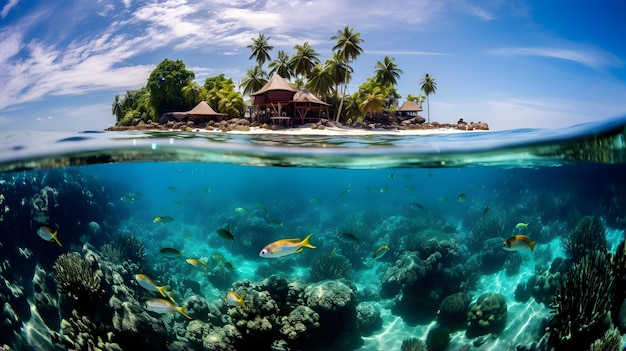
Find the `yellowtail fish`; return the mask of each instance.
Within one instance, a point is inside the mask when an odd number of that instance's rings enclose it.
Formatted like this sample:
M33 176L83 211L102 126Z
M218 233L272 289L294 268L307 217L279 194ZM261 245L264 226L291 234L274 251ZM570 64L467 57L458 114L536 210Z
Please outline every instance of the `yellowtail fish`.
M526 231L529 224L530 223L518 223L515 228L518 232L522 232Z
M241 207L237 207L233 210L236 210L234 211L240 214L246 214L247 212L247 210L245 208Z
M161 314L166 313L175 313L177 312L189 319L193 319L188 315L186 314L184 306L176 306L170 301L158 298L154 298L149 300L145 302L145 309L149 311Z
M490 211L490 207L488 205L484 210L482 214L482 216L486 216L488 215Z
M138 284L143 288L149 291L156 292L160 293L163 297L167 297L173 302L175 302L171 294L171 288L168 286L158 286L149 276L142 274L135 274L134 277Z
M221 228L217 230L218 235L224 238L225 239L235 241L235 238L233 234L232 233L230 224L228 224L226 228Z
M161 255L170 258L176 258L180 257L184 255L184 251L181 251L177 249L173 248L165 247L166 248L161 248L159 252Z
M389 188L387 187L383 187L379 189L380 193L387 193L389 190Z
M172 217L168 216L158 216L153 219L154 224L155 223L169 223L173 221L174 220Z
M274 258L281 257L301 252L305 246L312 249L317 248L308 242L313 233L311 233L303 240L301 242L299 238L291 239L284 239L278 240L267 245L260 251L259 256L267 258Z
M449 202L449 199L448 198L444 196L440 196L438 199L438 200L440 203L444 203Z
M388 244L385 244L377 249L372 256L372 258L377 259L381 258L383 256L389 251L389 247Z
M465 202L467 198L465 194L464 193L460 193L462 194L458 195L457 200L459 202Z
M415 210L423 210L425 209L424 206L418 203L414 203L410 205L411 208Z
M202 272L206 272L206 263L200 260L192 258L188 258L187 260L186 258L186 262L192 266L197 270Z
M63 246L62 245L58 239L57 235L57 231L52 231L52 229L46 226L42 226L37 230L37 234L44 240L52 242L56 242L61 248Z
M218 263L218 267L224 267L230 270L234 270L235 268L233 264L229 261L224 261L220 260Z
M340 232L337 236L338 239L344 242L351 243L358 243L359 241L358 237L351 233L345 232L341 233Z
M224 258L224 256L223 255L219 253L216 253L211 256L211 257L216 260L220 260Z
M228 306L239 306L244 308L248 308L247 307L244 302L243 297L244 296L239 296L236 292L232 291L230 291L226 293L225 298L226 301Z
M537 241L531 241L527 236L521 235L515 235L505 240L502 244L501 248L506 251L517 251L529 248L533 252Z

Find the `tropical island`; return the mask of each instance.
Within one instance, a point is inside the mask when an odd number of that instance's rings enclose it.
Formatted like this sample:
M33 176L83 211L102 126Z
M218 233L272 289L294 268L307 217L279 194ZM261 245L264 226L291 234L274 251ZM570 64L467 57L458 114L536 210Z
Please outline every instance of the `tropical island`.
M269 54L274 48L269 42L271 38L261 33L247 46L256 64L248 70L238 87L233 80L222 74L206 78L202 86L195 81L195 73L187 69L184 61L165 59L150 73L145 86L137 90L129 90L122 96L116 95L112 104L112 113L116 118L116 124L106 130L192 130L247 131L255 127L268 130L286 129L296 126L317 129L349 127L370 130L436 130L441 129L466 130L489 130L488 123L459 121L454 124L442 124L430 121L429 97L437 91L436 79L427 73L420 80L420 94L407 96L402 105L398 104L402 97L396 90L397 81L403 72L390 56L386 56L376 64L373 75L360 84L356 92L349 95L347 89L354 72L351 65L363 52L361 45L364 41L354 29L347 26L330 38L335 41L331 57L322 62L319 54L308 42L294 46L295 53L290 56L281 49L274 60ZM426 118L420 115L424 101L428 105ZM244 100L244 96L251 96L249 101Z

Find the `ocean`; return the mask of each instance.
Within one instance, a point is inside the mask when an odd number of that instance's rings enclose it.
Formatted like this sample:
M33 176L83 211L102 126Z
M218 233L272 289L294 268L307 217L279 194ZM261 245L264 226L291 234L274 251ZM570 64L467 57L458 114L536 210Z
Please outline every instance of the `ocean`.
M3 306L0 333L1 350L481 350L621 350L626 330L626 251L623 244L626 225L626 117L555 130L533 129L503 131L406 135L392 132L366 136L205 133L197 132L5 132L0 143L0 295Z

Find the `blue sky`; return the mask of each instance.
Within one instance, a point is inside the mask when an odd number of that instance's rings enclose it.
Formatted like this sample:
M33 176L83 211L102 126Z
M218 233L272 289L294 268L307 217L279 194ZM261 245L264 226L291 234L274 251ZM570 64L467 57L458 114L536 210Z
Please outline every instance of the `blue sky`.
M451 0L376 1L370 0L204 0L137 1L133 0L55 1L6 0L0 4L0 131L28 129L73 131L102 129L115 124L110 108L114 95L143 86L151 70L165 58L183 60L201 84L206 77L222 73L238 82L254 64L246 47L260 32L270 37L273 59L281 49L292 55L294 45L308 41L324 60L330 56L334 42L329 38L347 25L362 33L364 53L352 63L355 73L348 91L352 92L368 77L373 76L376 62L389 55L403 71L397 89L402 96L419 94L419 81L427 72L437 80L437 92L430 97L431 119L443 122L455 122L461 117L468 121L485 121L495 130L532 127L556 128L621 116L626 113L626 2L619 0L588 2L579 1Z

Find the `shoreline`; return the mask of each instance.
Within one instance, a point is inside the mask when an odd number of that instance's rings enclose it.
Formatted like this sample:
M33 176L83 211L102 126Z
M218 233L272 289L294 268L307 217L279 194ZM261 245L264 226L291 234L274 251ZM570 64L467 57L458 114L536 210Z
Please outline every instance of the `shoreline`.
M113 126L105 129L105 131L145 131L156 132L161 131L168 132L179 131L203 133L259 134L300 135L341 135L358 136L381 135L423 135L477 132L489 132L488 124L481 122L475 123L441 124L437 122L406 125L366 125L362 124L346 126L327 120L322 120L318 122L292 126L260 124L256 123L250 124L248 120L240 119L232 119L219 122L210 120L208 123L196 124L192 122L169 122L164 124L148 123L131 126Z

